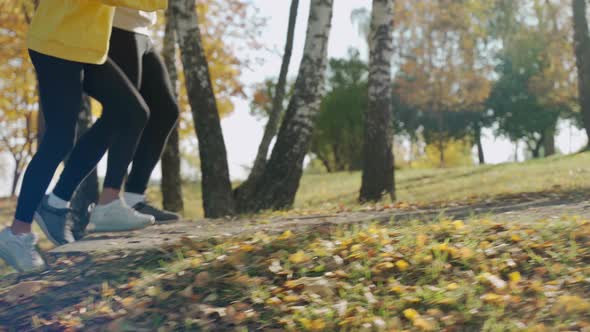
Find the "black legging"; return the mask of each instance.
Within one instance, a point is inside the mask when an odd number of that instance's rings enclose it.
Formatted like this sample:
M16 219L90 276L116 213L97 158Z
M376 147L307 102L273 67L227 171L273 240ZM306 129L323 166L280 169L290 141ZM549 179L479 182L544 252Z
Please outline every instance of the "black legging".
M150 116L135 153L131 170L124 189L128 192L143 194L147 187L152 172L159 161L167 140L179 117L179 109L166 68L148 36L114 28L111 37L109 58L115 62L125 73L130 81L138 90L150 109ZM120 139L114 139L109 147L107 139L111 123L101 118L97 122L77 145L72 154L53 192L59 197L65 200L70 200L79 183L94 169L97 160L90 158L88 151L92 151L91 156L102 157L108 148L107 177L105 181L105 187L120 188L113 185L109 180L108 174L119 168L118 154ZM105 111L111 106L104 105Z
M97 100L104 106L103 114L97 125L104 128L99 133L94 127L85 134L76 146L69 159L68 166L84 165L89 171L78 177L69 179L75 188L81 181L96 165L102 156L100 152L101 148L115 142L111 151L110 168L104 181L110 187L121 188L127 168L134 154L138 140L148 120L149 110L139 93L118 66L110 59L103 65L85 64L66 60L30 51L30 56L36 70L39 85L40 101L46 125L46 130L43 140L25 173L14 219L30 223L37 208L57 168L71 150L74 144L77 120L81 109L83 91ZM92 148L81 150L81 145ZM102 135L101 139L96 139L97 134Z

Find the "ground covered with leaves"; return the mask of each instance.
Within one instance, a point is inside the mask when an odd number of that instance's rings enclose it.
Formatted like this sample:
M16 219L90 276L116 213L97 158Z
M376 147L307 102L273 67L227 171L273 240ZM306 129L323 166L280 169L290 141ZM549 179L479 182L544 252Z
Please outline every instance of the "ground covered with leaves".
M362 330L371 331L419 330L424 331L502 331L519 330L542 331L590 331L590 221L577 217L563 217L559 222L505 223L478 218L464 221L441 218L431 222L420 222L316 227L307 231L286 231L281 234L258 233L241 238L196 242L186 239L180 245L143 256L103 258L80 269L79 285L68 280L64 273L29 281L25 289L35 288L34 293L23 292L23 286L8 288L0 297L0 320L20 329L147 330L281 330L304 331ZM65 269L68 264L82 266L89 258L71 258L64 263L63 258L54 264ZM51 303L38 303L41 297L56 299L60 309L51 312ZM36 314L18 318L13 308Z

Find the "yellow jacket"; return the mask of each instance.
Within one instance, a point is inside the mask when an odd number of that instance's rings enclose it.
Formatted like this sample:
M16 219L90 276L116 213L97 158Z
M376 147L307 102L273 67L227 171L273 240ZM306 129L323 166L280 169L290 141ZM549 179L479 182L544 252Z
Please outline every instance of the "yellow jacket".
M167 7L167 0L41 0L29 30L27 42L29 48L40 53L72 61L95 64L103 64L107 58L110 37L115 7L124 7L146 11L156 11Z

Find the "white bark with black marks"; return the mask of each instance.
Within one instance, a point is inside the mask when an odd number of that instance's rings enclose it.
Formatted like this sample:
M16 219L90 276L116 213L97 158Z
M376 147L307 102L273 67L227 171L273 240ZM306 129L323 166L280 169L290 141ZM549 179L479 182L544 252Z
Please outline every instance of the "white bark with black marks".
M226 148L220 123L220 119L213 89L207 60L203 49L196 10L195 0L171 0L170 5L173 12L178 42L181 53L186 83L187 93L192 110L195 127L199 143L199 151L201 164L203 203L206 218L212 218L222 217L234 214L234 203L229 173Z
M364 140L362 185L360 192L360 201L378 201L386 194L395 199L394 170L394 162L392 150L393 138L392 105L392 79L391 75L393 51L393 0L373 0L373 5L371 17L369 79L368 87L369 105L365 118L365 136Z
M327 50L333 10L333 0L312 0L310 4L310 10L303 55L294 89L294 93L288 107L279 132L277 136L277 140L263 174L255 186L255 191L248 201L246 206L240 206L241 211L257 211L265 209L282 209L291 207L298 189L303 169L303 161L309 150L314 127L315 119L320 110L320 104L324 92L325 78L327 66Z

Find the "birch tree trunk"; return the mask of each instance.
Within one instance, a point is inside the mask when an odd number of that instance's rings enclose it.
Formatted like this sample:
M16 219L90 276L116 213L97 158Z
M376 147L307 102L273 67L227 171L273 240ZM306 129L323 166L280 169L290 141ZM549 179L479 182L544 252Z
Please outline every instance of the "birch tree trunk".
M586 17L586 0L572 0L575 52L578 74L579 101L581 109L583 122L589 141L587 148L590 148L590 39L588 27L588 23Z
M83 182L79 185L72 198L71 202L71 206L75 213L78 217L74 224L72 229L75 239L81 239L84 235L86 227L89 221L89 216L88 207L98 201L99 193L99 187L97 171L95 168L90 175L85 178ZM91 108L90 98L86 96L83 100L83 106L78 118L77 129L77 140L91 127L93 122Z
M174 21L184 69L188 97L192 110L195 127L199 143L199 151L201 164L203 203L206 218L216 218L234 214L234 202L229 173L226 150L215 97L212 86L208 64L202 45L195 4L195 0L172 0L170 4L173 11Z
M383 198L384 193L389 195L395 200L394 163L392 148L393 141L392 114L392 89L391 66L393 54L392 35L393 31L393 0L373 0L371 24L370 47L369 81L368 85L369 93L369 104L365 118L364 158L361 189L359 198L360 202L371 201L377 201Z
M255 186L255 190L252 196L239 207L241 212L250 211L257 211L265 209L284 209L292 206L298 189L303 170L303 161L310 147L316 117L320 110L321 99L324 92L325 77L327 65L327 49L330 31L333 8L333 0L311 0L309 18L303 55L294 89L294 93L288 107L279 132L270 158L263 174Z
M170 135L161 159L161 170L162 174L161 187L164 209L175 212L182 212L184 209L182 189L181 166L181 162L179 144L179 134L178 127L175 127ZM176 65L176 41L174 28L172 10L166 11L166 22L162 53L164 61L174 88L175 96L177 98L177 89L178 75Z
M283 101L285 97L288 71L292 54L297 16L298 12L299 0L292 0L291 4L286 41L283 58L272 106L272 108L257 154L253 167L248 178L240 187L236 189L236 204L240 205L245 200L249 199L255 188L255 184L260 178L264 171L266 165L268 153L271 141L276 135L283 110Z

